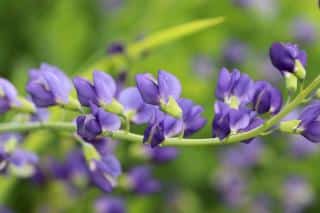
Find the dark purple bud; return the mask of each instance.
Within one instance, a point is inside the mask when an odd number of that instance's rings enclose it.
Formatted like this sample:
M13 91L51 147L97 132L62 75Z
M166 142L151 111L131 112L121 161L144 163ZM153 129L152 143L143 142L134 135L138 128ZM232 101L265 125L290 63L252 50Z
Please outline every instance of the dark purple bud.
M102 129L99 122L96 117L90 114L88 115L82 115L78 117L77 117L76 121L77 127L77 134L85 140L88 141L90 141L94 139L99 135L101 134L102 130Z
M246 104L250 102L252 97L252 92L253 82L247 74L241 74L239 70L235 69L230 73L226 68L222 68L220 72L217 84L216 93L217 98L221 101L225 102L233 108L238 108L240 104Z
M51 106L57 104L67 104L69 100L69 95L72 89L72 85L70 81L65 74L56 67L46 64L41 64L40 69L34 69L30 70L29 75L29 80L26 87L27 92L29 93L33 101L37 107L46 107Z
M230 127L230 123L229 112L230 108L225 104L223 102L217 101L219 102L216 102L214 107L215 109L215 116L212 125L212 131L213 137L218 137L219 139L223 139L229 135L231 131Z
M6 79L0 78L0 114L7 112L11 107L15 106L19 106L20 104L17 96L17 92L14 86L7 80Z
M97 97L94 86L88 81L79 77L76 77L73 79L73 83L75 88L77 92L78 99L81 104L81 105L89 107L91 103L92 104L98 104L97 101Z
M254 86L254 91L252 103L253 103L253 109L260 114L269 113L274 115L278 113L281 109L283 100L282 101L282 96L279 90L274 87L269 83L265 81L257 81Z
M149 124L145 130L144 133L143 143L147 143L148 142L150 143L152 148L156 147L157 146L163 142L165 140L165 136L164 123L162 120L161 122L152 124Z
M121 54L125 52L125 48L123 44L119 42L115 42L111 44L110 44L107 50L108 54L111 55Z
M104 197L100 197L95 203L95 207L96 213L125 213L126 211L125 205L123 200L121 198L108 196L102 196Z
M145 195L153 193L159 192L161 187L160 182L155 179L152 175L152 172L150 168L145 166L140 166L134 168L129 171L128 176L129 184L133 192L134 192L138 194Z
M179 80L173 75L165 71L161 70L159 71L158 72L158 77L156 82L155 78L150 74L138 74L136 77L136 81L137 87L140 93L142 98L147 104L156 105L160 105L160 101L161 102L167 103L170 97L177 99L180 97L181 91L181 86Z
M101 156L103 157L99 160L94 159L89 161L89 166L91 181L98 187L105 192L110 192L117 184L117 178L121 173L121 167L120 163L116 157L112 155Z
M320 116L320 102L318 101L317 101L313 103L304 108L304 109L299 117L300 123L297 129L301 134L302 135L309 140L316 143L320 142L320 130L319 132L320 124L319 118Z
M273 43L271 47L269 52L271 61L274 66L283 74L283 72L289 72L294 73L295 71L295 60L299 60L302 65L306 67L307 57L307 56L305 52L300 50L297 45L288 43L282 43L276 42L278 43Z
M194 105L194 103L190 100L181 98L181 99L177 100L179 105L182 110L183 114L184 132L184 136L189 136L198 131L204 127L207 121L202 116L203 111L204 111L202 106L198 105Z

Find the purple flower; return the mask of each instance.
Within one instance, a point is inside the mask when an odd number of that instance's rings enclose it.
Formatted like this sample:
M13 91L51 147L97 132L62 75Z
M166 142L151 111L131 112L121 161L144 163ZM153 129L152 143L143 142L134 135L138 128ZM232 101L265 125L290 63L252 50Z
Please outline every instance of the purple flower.
M125 213L126 211L125 205L123 200L121 198L108 196L104 196L97 199L97 201L95 203L95 207L96 213Z
M0 114L7 112L11 107L18 106L20 105L20 103L17 96L17 92L15 87L7 80L2 78L0 78Z
M25 151L21 149L16 149L11 155L9 159L10 162L9 169L17 175L23 177L29 177L35 174L36 169L36 165L38 162L38 157L34 154L30 152Z
M284 206L285 212L291 213L292 212L303 212L304 209L311 204L314 198L314 193L311 186L310 185L304 178L297 176L292 176L287 179L284 184L283 188L283 192Z
M119 101L124 107L124 112L130 119L133 123L138 124L148 123L150 121L152 114L154 110L154 106L147 104L144 103L140 94L137 88L135 87L129 87L121 92L119 96Z
M207 121L202 117L203 109L204 108L199 105L194 105L194 103L190 100L181 98L177 101L183 113L182 117L184 126L183 128L184 134L184 136L189 136L196 132L200 129L204 127Z
M219 101L215 103L215 116L213 121L212 126L213 137L217 137L221 139L221 140L232 134L249 131L259 126L264 122L260 118L255 115L257 114L244 107L237 109L230 108L227 104ZM253 138L241 142L249 143Z
M145 152L148 157L152 162L160 164L162 163L166 163L173 160L177 157L178 153L178 151L176 148L172 147L156 147L152 148L151 146L147 145L144 147Z
M158 72L158 76L157 81L151 74L145 73L147 74L140 74L136 75L136 81L137 87L141 95L141 96L145 103L153 105L159 105L162 103L166 103L168 102L170 97L177 99L180 97L181 91L181 86L179 80L173 75L165 71L161 70L159 71Z
M48 167L54 177L60 180L64 181L72 186L83 186L87 183L89 171L84 157L82 152L79 148L74 150L70 151L67 155L66 159L62 162L59 162L55 160L51 160Z
M223 61L225 64L234 65L238 65L244 63L245 59L246 60L248 53L248 49L247 45L239 41L233 40L228 43L224 49L223 54Z
M76 120L77 128L77 134L83 138L84 140L89 141L93 140L104 131L114 131L119 129L121 125L121 121L120 120L116 115L106 112L101 108L95 107L97 106L92 105L92 114L78 116Z
M320 142L320 130L319 132L320 124L319 118L320 116L320 102L318 101L317 101L313 103L304 108L299 117L300 123L297 129L299 133L312 142L316 143Z
M216 93L216 97L220 100L226 102L226 103L234 108L238 108L240 104L246 104L250 102L252 97L252 92L253 82L247 74L241 74L239 70L235 69L230 73L226 68L222 68L220 72L217 84Z
M165 114L159 110L155 109L151 120L144 132L143 144L144 143L148 142L150 143L152 148L157 146L162 143L165 139L167 137L172 137L177 135L183 131L183 121L179 119L176 119L170 116Z
M129 171L128 176L129 186L131 187L132 191L138 194L144 195L153 193L158 192L160 191L161 185L159 181L155 180L153 176L150 168L145 166L140 166L134 168Z
M73 86L65 74L56 67L46 64L41 64L40 69L31 69L29 72L29 80L26 87L27 92L29 93L33 101L37 107L46 107L58 104L64 105L69 102L69 95Z
M269 53L272 64L283 74L285 73L283 72L289 72L293 73L295 72L295 68L296 60L300 61L300 63L304 66L306 65L307 61L307 56L305 52L300 50L297 45L288 43L282 43L276 42L278 43L273 43L270 49Z
M94 104L102 106L103 105L107 105L111 103L113 101L116 94L116 83L112 77L110 75L100 71L94 71L93 76L93 84L92 84L88 81L79 77L74 78L73 81L75 87L78 95L78 98L80 102L83 106L90 106L90 104Z
M125 49L124 45L122 43L118 42L114 42L110 44L107 49L107 53L110 55L113 55L120 54L124 53Z
M249 144L239 144L228 149L223 151L221 154L221 163L225 166L232 168L234 167L235 169L252 167L253 166L258 164L262 157L262 156L264 149L262 142L256 139Z
M301 158L306 157L318 151L319 149L318 144L312 143L306 139L299 136L294 135L290 137L289 146L290 153L295 157L297 158Z
M273 115L277 114L281 109L283 100L282 101L282 96L279 90L274 87L269 83L265 81L257 81L254 86L253 100L252 101L253 105L253 109L260 114L269 113Z
M316 30L314 25L310 22L301 18L294 20L294 22L292 25L291 33L293 34L294 40L301 44L309 44L313 43L316 39Z
M101 156L101 159L91 159L88 163L90 174L91 179L92 183L99 187L102 191L106 192L110 192L117 184L117 178L121 173L121 167L120 163L117 158L113 155L109 154L111 155L107 155Z

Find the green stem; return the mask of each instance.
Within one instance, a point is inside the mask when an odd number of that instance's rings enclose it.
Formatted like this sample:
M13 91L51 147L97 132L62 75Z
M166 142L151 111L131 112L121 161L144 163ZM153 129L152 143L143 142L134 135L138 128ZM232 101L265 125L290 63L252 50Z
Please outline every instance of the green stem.
M295 108L302 103L305 98L315 89L320 85L320 76L318 76L310 85L299 93L291 102L284 106L282 110L276 115L267 120L264 125L247 132L235 134L230 136L222 142L219 138L189 139L182 138L178 137L172 138L167 138L162 145L165 146L190 146L213 145L220 145L236 143L245 140L261 135L268 130L278 123L278 122ZM23 124L19 123L8 123L0 124L0 133L8 132L12 131L15 132L32 131L30 130L45 129L65 131L75 131L76 129L75 124L68 122L48 122L44 123L38 122L28 122ZM121 130L116 131L103 133L104 135L112 138L118 140L125 140L127 141L141 143L143 139L142 135L132 133Z

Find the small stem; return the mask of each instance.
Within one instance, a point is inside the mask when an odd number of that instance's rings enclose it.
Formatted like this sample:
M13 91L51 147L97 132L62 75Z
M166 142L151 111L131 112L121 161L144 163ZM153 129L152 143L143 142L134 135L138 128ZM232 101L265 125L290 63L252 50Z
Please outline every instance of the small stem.
M267 132L284 117L289 113L295 108L302 103L305 98L315 89L320 85L320 76L318 76L311 84L299 93L291 102L284 106L282 110L276 115L272 117L268 120L262 125L250 131L236 134L230 136L222 142L219 138L190 139L182 138L178 137L172 138L167 138L162 145L165 146L191 146L214 145L220 145L236 143L261 135L265 132ZM17 132L30 131L40 129L45 129L67 131L76 131L76 125L70 122L48 122L44 123L38 122L16 123L14 122L12 123L6 123L0 124L0 133L9 132ZM111 132L105 132L104 135L112 138L116 140L125 140L133 142L142 143L143 136L122 130Z

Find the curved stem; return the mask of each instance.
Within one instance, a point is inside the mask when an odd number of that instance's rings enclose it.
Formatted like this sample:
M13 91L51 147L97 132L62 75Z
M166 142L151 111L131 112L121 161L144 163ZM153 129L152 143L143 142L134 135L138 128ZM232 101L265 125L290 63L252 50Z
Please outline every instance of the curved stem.
M299 93L291 102L284 106L282 110L276 115L266 121L264 125L247 132L240 133L232 135L227 139L222 141L218 138L190 139L182 138L178 137L172 138L168 138L161 144L164 146L190 146L213 145L220 145L227 144L236 143L261 135L270 129L295 108L302 103L309 94L320 85L320 76L318 76L310 85ZM76 131L76 127L74 123L68 122L47 122L43 123L39 122L28 122L26 123L8 123L0 124L0 133L9 132L17 132L30 131L40 129L46 129L64 131ZM104 135L112 138L118 140L125 140L133 142L137 142L141 143L143 139L142 135L132 133L121 130L111 132L105 132Z

